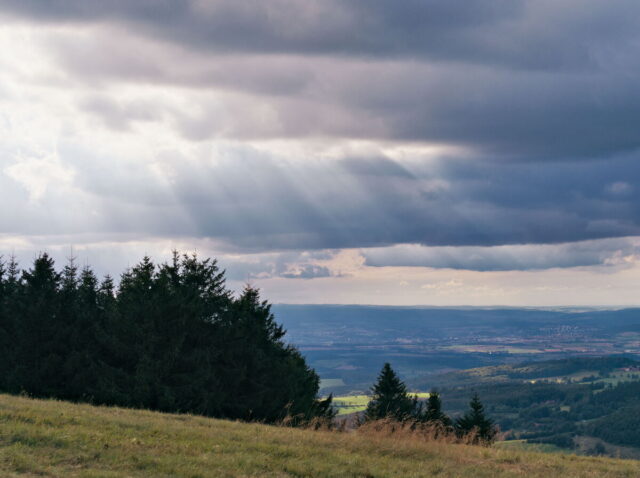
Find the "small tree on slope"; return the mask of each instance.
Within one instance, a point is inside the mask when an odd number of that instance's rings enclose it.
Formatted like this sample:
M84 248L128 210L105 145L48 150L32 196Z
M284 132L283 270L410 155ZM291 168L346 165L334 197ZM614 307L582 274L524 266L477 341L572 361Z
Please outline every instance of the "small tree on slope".
M389 418L400 421L407 419L414 416L417 405L416 400L409 397L405 384L399 378L393 370L389 363L385 363L378 377L378 381L371 389L373 395L372 399L369 403L365 412L365 420L369 421Z
M450 427L452 423L450 418L442 411L442 403L440 398L440 394L433 389L430 393L426 403L426 407L423 412L419 415L419 419L421 422L425 422L446 427Z
M492 420L486 417L484 412L484 408L476 392L473 396L470 403L470 410L461 417L456 420L455 427L459 435L466 435L470 433L475 433L474 443L479 443L490 444L495 438L497 430Z

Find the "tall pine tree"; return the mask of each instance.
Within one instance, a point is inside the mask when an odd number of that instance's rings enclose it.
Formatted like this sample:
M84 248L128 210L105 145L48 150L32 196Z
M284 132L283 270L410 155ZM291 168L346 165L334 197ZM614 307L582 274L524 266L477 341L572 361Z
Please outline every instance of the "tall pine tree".
M490 444L496 438L497 430L492 420L486 417L484 408L476 392L469 403L470 410L461 417L456 420L455 427L459 435L467 435L471 433L475 433L473 441L477 443Z
M441 426L446 427L450 427L452 423L451 419L442 411L442 405L440 395L435 389L430 392L425 406L419 415L419 421Z
M417 400L409 396L405 385L394 372L389 363L385 363L378 377L377 383L372 388L372 397L365 411L365 420L369 421L388 418L400 421L408 419L414 416L417 408Z

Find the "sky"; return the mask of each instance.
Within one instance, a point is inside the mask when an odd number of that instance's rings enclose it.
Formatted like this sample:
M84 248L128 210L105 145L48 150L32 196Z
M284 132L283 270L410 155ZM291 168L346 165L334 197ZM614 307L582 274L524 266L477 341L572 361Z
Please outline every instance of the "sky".
M47 251L62 265L70 255L102 274L117 275L147 255L163 263L175 249L217 259L234 291L249 283L262 289L264 297L275 303L347 303L404 305L615 306L640 305L640 28L640 4L635 0L408 0L400 2L369 0L0 0L0 254L15 255L26 268L37 254Z

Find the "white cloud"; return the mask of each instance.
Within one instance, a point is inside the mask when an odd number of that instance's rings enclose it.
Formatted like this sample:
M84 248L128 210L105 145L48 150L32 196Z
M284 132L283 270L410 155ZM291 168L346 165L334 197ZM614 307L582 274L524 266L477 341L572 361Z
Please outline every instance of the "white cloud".
M70 187L73 181L74 173L72 168L62 163L57 156L49 156L41 158L21 158L15 163L5 168L4 173L22 185L29 192L29 200L34 203L39 202L48 190L53 187L59 191Z

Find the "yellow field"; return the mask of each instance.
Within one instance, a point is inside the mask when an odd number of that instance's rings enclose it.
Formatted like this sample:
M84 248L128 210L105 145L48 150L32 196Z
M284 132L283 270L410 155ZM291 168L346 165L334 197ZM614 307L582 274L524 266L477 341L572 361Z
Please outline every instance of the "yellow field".
M349 396L340 396L334 397L333 402L334 405L338 411L338 415L344 415L361 411L365 410L370 399L370 396L366 395L351 395Z
M369 395L349 395L347 396L338 396L334 397L333 402L334 405L338 411L338 416L363 411L365 410L371 398ZM429 394L430 393L423 392L411 393L410 396L416 395L422 399L428 398Z
M392 477L485 478L521 477L536 478L611 478L640 476L640 462L557 454L548 454L457 445L358 432L321 432L210 419L185 415L176 415L30 399L0 395L0 477L79 477L96 478L147 477L162 478L249 477L388 478Z

